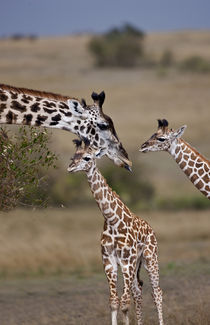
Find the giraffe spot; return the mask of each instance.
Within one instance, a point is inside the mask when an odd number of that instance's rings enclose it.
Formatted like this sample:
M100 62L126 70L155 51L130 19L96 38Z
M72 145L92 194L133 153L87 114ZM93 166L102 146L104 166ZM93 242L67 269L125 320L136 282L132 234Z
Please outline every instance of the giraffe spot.
M181 170L182 169L186 166L186 162L184 160L180 165Z
M42 125L44 121L49 117L45 116L38 115L36 120L35 125L38 126Z
M209 168L205 163L204 166L205 171L209 173Z
M123 250L123 258L128 258L130 255L130 250L125 248Z
M95 199L98 200L102 200L103 198L102 192L100 190L100 192L95 194Z
M195 174L194 173L190 179L193 183L198 179L198 176Z
M210 186L208 184L206 187L205 185L205 190L208 192L210 192Z
M95 139L97 142L99 139L99 138L98 134L96 134Z
M112 226L116 224L117 223L119 219L116 217L112 220L108 222L112 225Z
M18 98L18 94L16 93L11 92L11 99L17 99Z
M41 109L39 105L39 103L33 103L35 104L31 105L31 107L30 107L32 112L37 112Z
M85 126L83 124L80 128L81 133L85 128Z
M3 112L6 108L6 104L0 104L0 112Z
M54 121L60 121L61 120L61 116L62 115L58 114L52 117L53 122Z
M59 104L59 108L64 109L70 110L69 109L69 107L66 103L62 102ZM67 116L71 116L72 114L71 112L71 115L67 115ZM69 113L70 113L70 112L69 111Z
M105 234L103 234L103 238L102 239L104 243L112 243L112 238L109 236Z
M202 168L198 170L198 173L201 177L204 173L204 170Z
M199 189L201 189L204 185L202 181L200 180L195 186Z
M51 114L58 111L56 110L58 109L50 109L43 106L43 109L46 113Z
M104 202L106 203L102 203L102 210L106 210L110 207L109 206L108 202Z
M184 160L188 160L189 158L189 156L188 155L184 155L183 158Z
M58 122L54 121L55 122L50 122L50 124L48 125L53 126L60 124Z
M193 152L191 155L191 159L194 160L197 158L195 154Z
M25 94L21 97L24 99L30 101L34 99L30 96Z
M21 113L26 111L26 106L25 105L21 105L18 101L12 101L11 106L12 109L20 111Z
M56 105L54 102L49 102L45 100L44 102L43 100L43 104L48 108L52 108L57 106Z
M190 160L188 163L189 166L192 167L194 166L194 161Z
M209 183L210 180L208 175L206 174L203 178L203 179L205 183Z
M23 124L30 125L33 117L32 114L25 114L24 117Z
M8 100L8 96L2 92L1 94L0 92L0 100L3 101L7 101Z
M180 152L179 155L176 159L176 161L179 165L179 161L180 162L182 158L182 154Z
M111 209L114 210L116 205L115 201L113 202L111 202L110 205Z
M187 176L190 176L193 170L191 169L193 168L188 168L184 171Z
M122 217L122 210L119 206L116 211L116 214L120 217Z
M175 151L175 154L178 154L180 150L181 149L177 147Z
M99 184L97 183L93 185L93 191L94 191L98 190L99 186Z
M63 114L68 117L72 116L72 113L69 111L67 111L67 112L62 109L59 109L59 111Z
M15 122L17 118L17 115L15 114L11 111L9 111L6 116L6 120L8 124L12 124L12 122Z

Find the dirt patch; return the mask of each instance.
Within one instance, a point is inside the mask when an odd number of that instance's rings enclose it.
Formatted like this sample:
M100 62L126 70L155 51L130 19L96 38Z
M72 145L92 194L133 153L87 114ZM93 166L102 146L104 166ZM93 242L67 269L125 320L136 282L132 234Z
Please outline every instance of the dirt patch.
M0 324L3 325L68 325L93 325L97 324L104 325L110 323L110 313L108 303L108 288L104 274L97 274L89 277L79 278L74 276L36 279L21 279L1 281L0 288ZM165 322L169 325L180 324L186 324L207 325L210 318L210 311L208 306L210 299L210 279L208 275L203 274L199 276L181 276L173 274L161 276L161 283L164 293L164 316ZM147 280L145 279L143 294L143 311L145 324L150 325L158 323L155 307L152 301L150 287ZM131 312L131 325L135 323L135 315L132 305Z

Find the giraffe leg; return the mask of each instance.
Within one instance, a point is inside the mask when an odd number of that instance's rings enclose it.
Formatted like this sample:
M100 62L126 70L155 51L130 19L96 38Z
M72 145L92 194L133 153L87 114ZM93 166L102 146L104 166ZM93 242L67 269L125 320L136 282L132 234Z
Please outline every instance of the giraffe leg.
M146 256L144 262L145 262L144 265L149 275L150 280L152 288L152 293L153 299L157 309L159 324L161 325L165 324L163 322L162 300L162 291L159 285L159 268L158 263L157 254L153 254L150 256Z
M117 266L117 262L113 256L111 257L105 254L102 254L102 257L105 273L108 281L110 294L110 298L109 300L110 304L112 325L117 325L117 315L119 307L119 299L117 293L117 271L118 267ZM102 251L105 251L104 247L102 247Z
M134 279L136 266L136 262L134 259L131 263L131 260L127 261L123 261L122 259L120 263L121 267L123 276L124 285L123 289L123 293L120 300L120 307L122 311L123 315L123 324L128 325L129 325L129 313L130 299L130 293Z
M140 257L139 260L137 262L136 271L134 279L132 285L132 293L134 301L136 313L137 325L141 325L143 324L142 315L142 289L143 283L140 279L139 276L141 265L142 261L141 263Z

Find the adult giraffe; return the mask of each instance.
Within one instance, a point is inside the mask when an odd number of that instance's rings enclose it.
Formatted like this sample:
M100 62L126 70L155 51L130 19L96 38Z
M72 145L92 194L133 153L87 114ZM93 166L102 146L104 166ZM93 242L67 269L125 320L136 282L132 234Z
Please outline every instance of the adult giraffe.
M119 139L115 130L114 125L110 117L104 114L102 108L105 98L105 92L98 94L93 91L92 96L94 103L91 105L87 105L84 99L80 101L77 99L52 93L33 90L25 88L21 88L0 84L0 123L30 125L57 128L68 131L78 135L81 138L85 137L89 140L92 147L97 149L101 149L101 156L105 154L117 165L129 169L132 164L129 160L128 156Z
M197 189L209 199L210 199L210 161L203 156L195 149L182 139L181 137L184 132L186 127L185 125L180 128L176 131L168 128L168 121L164 119L162 120L158 120L158 128L157 132L152 135L146 142L141 145L140 151L145 153L151 151L166 151L170 153L178 164L179 166L184 172Z

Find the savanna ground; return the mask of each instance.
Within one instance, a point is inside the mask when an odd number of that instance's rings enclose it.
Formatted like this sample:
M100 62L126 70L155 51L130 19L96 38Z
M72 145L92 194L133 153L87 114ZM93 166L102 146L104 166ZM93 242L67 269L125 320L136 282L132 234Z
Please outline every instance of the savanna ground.
M197 196L201 195L186 178L173 161L166 153L140 154L137 148L156 130L156 118L168 118L171 127L176 128L186 123L188 127L183 137L206 156L210 157L209 134L210 74L199 74L185 73L171 69L134 69L130 70L93 68L93 61L86 49L89 36L71 36L63 38L39 39L35 41L22 40L18 41L0 40L0 66L1 82L17 86L46 90L86 99L89 104L91 92L105 90L106 96L104 111L112 117L118 134L134 164L133 169L138 171L138 162L144 169L145 177L154 185L157 196L169 198L180 195L189 196ZM40 211L18 210L0 215L0 325L89 324L108 324L110 319L108 303L108 289L102 266L100 254L100 236L103 220L96 206L80 206L67 209L49 209ZM210 297L210 211L179 211L175 212L147 211L135 211L152 225L159 241L159 250L161 285L164 292L164 316L166 324L208 324L210 317L209 305ZM210 32L190 32L186 32L151 34L146 37L146 51L154 56L159 56L165 49L171 49L177 61L194 54L208 58L210 53ZM53 130L53 148L60 156L59 172L61 176L65 174L69 159L74 151L71 141L75 136L59 130ZM157 324L157 318L146 273L142 270L142 277L144 281L143 294L143 302L145 324ZM108 164L112 164L107 159L103 159ZM133 310L130 315L134 319Z

